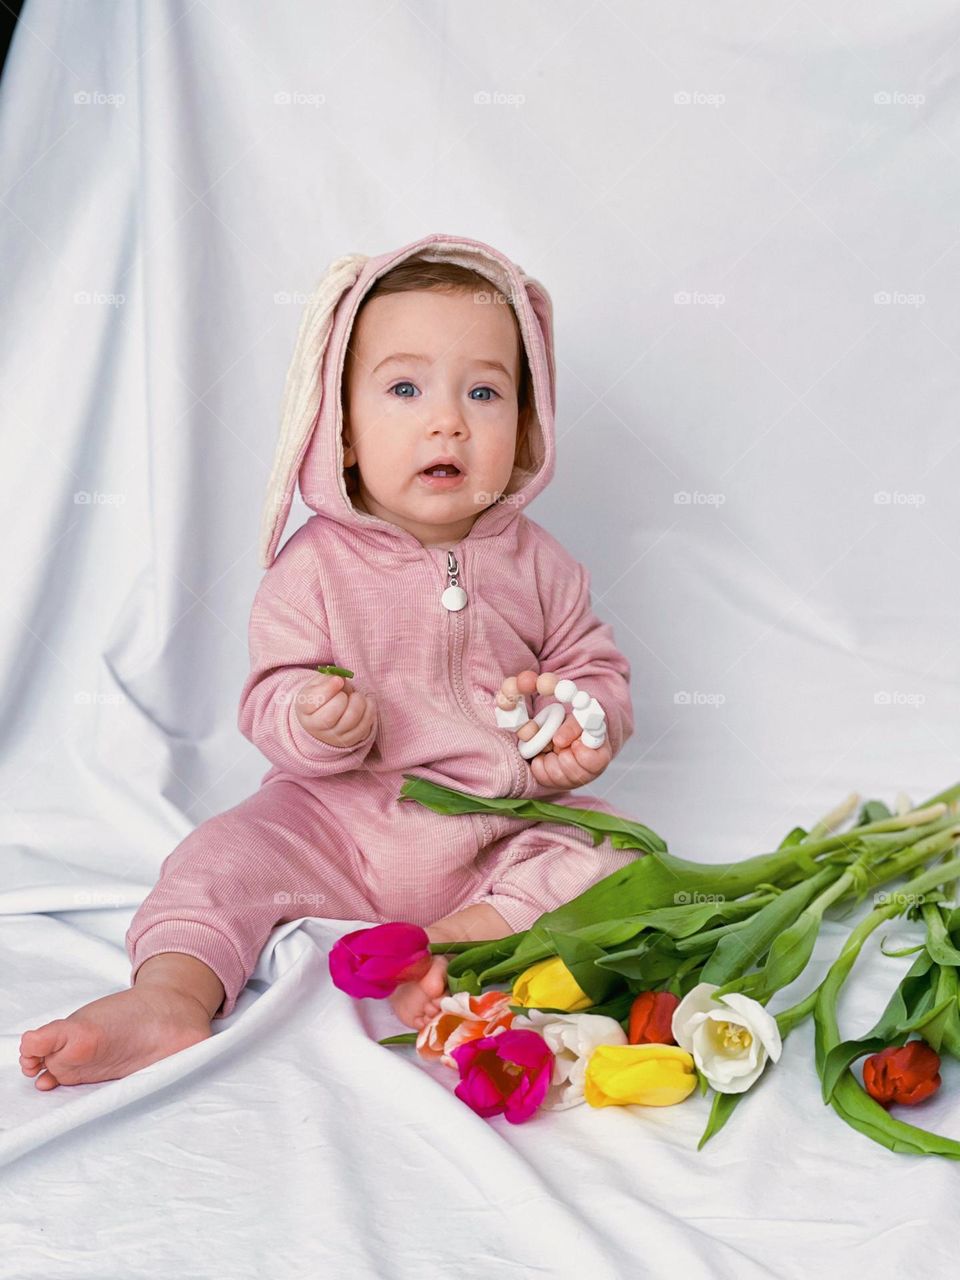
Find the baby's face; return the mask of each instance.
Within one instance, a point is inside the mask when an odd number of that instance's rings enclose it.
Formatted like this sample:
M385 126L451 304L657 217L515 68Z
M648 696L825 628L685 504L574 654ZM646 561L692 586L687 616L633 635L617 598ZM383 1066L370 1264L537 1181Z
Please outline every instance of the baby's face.
M376 297L364 307L349 339L352 355L347 364L344 422L344 466L359 466L358 507L411 531L423 545L449 545L465 537L479 512L494 502L509 482L516 452L520 366L519 338L509 303L496 297L492 288L484 295L419 291ZM442 456L457 459L463 476L454 486L432 486L420 472L434 459Z

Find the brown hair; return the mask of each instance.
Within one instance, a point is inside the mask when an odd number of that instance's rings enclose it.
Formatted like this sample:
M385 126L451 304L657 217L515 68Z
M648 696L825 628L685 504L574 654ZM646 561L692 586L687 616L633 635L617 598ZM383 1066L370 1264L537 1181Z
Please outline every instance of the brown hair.
M451 262L432 262L418 255L406 259L376 280L361 302L354 319L351 339L364 307L376 297L415 291L429 291L470 294L482 293L488 299L495 294L509 303L509 297L498 293L495 285L485 277L470 269ZM530 447L529 423L533 413L533 384L524 342L514 307L509 305L517 335L520 358L520 376L518 390L518 421L515 466L527 471L534 471L536 464ZM354 352L348 341L342 388L343 408L347 410L349 372ZM344 468L347 491L352 498L358 491L359 465Z

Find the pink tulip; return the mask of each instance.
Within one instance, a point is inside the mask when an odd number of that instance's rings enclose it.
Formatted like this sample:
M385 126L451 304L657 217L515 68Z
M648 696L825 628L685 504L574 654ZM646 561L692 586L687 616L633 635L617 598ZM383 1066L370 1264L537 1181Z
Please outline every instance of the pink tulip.
M509 1029L494 1035L472 1040L458 1046L451 1051L461 1075L461 1081L455 1090L456 1095L481 1116L488 1117L503 1113L510 1123L520 1123L530 1118L544 1100L552 1077L554 1056L543 1037L534 1031Z
M404 922L390 922L349 933L338 940L330 951L328 959L330 973L335 986L355 998L384 998L390 996L400 983L420 979L433 963L427 932L420 926Z

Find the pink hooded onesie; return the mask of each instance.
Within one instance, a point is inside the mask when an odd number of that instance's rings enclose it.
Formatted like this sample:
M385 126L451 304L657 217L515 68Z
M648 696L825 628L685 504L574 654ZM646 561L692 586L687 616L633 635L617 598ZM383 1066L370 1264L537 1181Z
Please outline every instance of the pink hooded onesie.
M226 995L215 1017L229 1016L274 926L307 916L376 922L399 919L425 925L472 904L489 903L516 932L639 856L572 826L495 814L441 815L400 795L405 772L479 796L549 797L552 802L615 813L607 803L576 790L557 791L536 782L512 732L496 726L494 698L504 678L526 669L557 672L599 699L614 755L634 731L627 660L592 610L588 571L523 511L553 476L555 375L551 302L546 290L506 257L481 241L433 234L381 256L350 255L331 264L305 311L286 385L280 441L263 518L260 553L266 572L255 594L249 626L251 670L240 695L238 726L272 764L254 795L199 826L165 858L158 883L137 910L125 938L134 978L144 960L163 951L190 954L205 962L222 980ZM467 536L451 547L427 547L403 528L353 507L344 482L341 387L348 336L362 298L380 276L413 254L468 266L501 290L514 306L532 376L535 410L529 428L533 469L515 468L503 498L479 512ZM308 734L295 715L293 697L321 663L352 669L354 687L377 695L377 718L367 737L353 748L329 746ZM315 512L276 554L297 480L305 501ZM466 604L453 610L440 598L453 582L465 589ZM536 694L530 715L555 700Z

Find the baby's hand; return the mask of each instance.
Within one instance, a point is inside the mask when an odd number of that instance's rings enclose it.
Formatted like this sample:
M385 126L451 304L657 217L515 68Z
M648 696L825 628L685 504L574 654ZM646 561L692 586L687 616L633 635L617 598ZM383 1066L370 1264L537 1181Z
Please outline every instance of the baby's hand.
M376 716L376 705L372 694L364 694L356 690L351 681L341 676L324 674L312 678L298 690L295 699L295 711L300 724L317 740L332 746L353 747L366 737Z
M608 739L598 748L586 747L581 740L582 728L574 715L570 712L555 734L552 743L527 762L535 779L540 785L565 790L590 783L603 772L612 759L612 750ZM527 670L504 680L496 699L497 705L506 710L515 705L521 695L537 694L552 695L561 677L553 673L538 673ZM529 741L540 729L532 719L517 732L518 738Z

